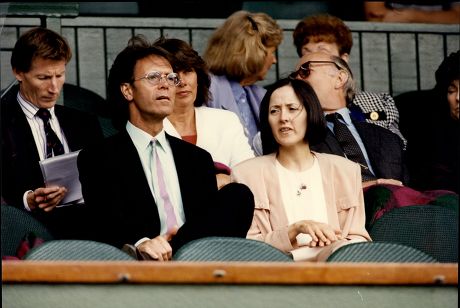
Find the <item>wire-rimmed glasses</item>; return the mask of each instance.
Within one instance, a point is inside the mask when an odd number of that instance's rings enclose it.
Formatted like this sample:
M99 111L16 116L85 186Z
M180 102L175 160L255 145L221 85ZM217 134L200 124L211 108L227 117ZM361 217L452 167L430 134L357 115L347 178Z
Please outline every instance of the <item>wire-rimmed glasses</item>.
M167 74L166 73L162 73L158 71L153 71L148 73L141 77L135 78L132 80L135 81L143 79L147 80L151 85L155 85L159 84L162 80L165 80L169 85L173 86L177 86L179 85L181 81L177 73L172 72Z

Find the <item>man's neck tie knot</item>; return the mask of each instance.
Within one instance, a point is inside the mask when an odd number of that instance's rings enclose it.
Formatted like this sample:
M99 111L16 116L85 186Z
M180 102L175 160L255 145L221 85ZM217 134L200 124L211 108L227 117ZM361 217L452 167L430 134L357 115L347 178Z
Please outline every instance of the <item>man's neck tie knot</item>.
M43 120L46 139L46 158L52 157L54 152L54 156L64 154L64 148L61 142L51 127L49 121L51 117L49 110L44 108L40 108L36 114L39 118Z
M343 150L346 157L351 160L357 163L361 166L361 172L363 181L367 181L375 179L375 177L370 171L362 151L359 145L345 123L342 122L343 118L340 113L332 113L326 115L326 121L334 123L334 133L336 138Z

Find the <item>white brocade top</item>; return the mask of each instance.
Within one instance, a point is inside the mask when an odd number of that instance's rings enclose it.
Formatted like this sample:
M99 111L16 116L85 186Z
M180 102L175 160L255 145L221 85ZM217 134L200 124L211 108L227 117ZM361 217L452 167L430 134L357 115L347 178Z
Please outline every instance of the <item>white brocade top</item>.
M304 171L298 172L292 171L285 168L276 160L276 167L280 182L282 198L289 224L302 220L311 220L323 223L328 223L327 211L324 194L321 171L316 156L314 160L312 167ZM292 251L293 256L295 260L310 260L316 258L316 255L320 252L320 248L302 247ZM311 236L307 234L300 234L296 237L298 246L306 246L311 240ZM298 256L296 250L300 253Z

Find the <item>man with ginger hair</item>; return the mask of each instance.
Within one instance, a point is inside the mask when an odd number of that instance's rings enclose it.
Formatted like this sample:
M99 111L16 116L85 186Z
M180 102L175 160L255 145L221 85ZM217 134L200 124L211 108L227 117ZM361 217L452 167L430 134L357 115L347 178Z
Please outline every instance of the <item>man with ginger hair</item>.
M86 206L82 204L75 204L61 207L62 201L68 192L68 188L61 186L45 186L39 162L47 158L79 150L103 139L103 133L96 117L80 111L57 104L65 82L66 66L72 55L71 49L64 37L53 31L42 27L37 27L24 32L19 38L14 47L11 58L11 64L14 75L19 85L13 87L2 94L1 102L2 172L1 191L2 197L7 204L29 211L32 215L46 226L55 238L76 238L85 237L85 226L87 217L84 213Z

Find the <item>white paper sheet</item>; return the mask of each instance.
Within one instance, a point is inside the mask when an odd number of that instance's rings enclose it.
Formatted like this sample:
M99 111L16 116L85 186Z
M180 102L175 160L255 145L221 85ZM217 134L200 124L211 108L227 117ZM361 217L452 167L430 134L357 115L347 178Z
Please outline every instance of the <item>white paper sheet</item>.
M77 159L79 151L77 151L60 155L40 161L40 165L46 187L57 186L61 186L66 187L68 191L61 203L58 207L78 203L83 203L83 198L81 188L81 184L79 180L79 174L77 166Z

